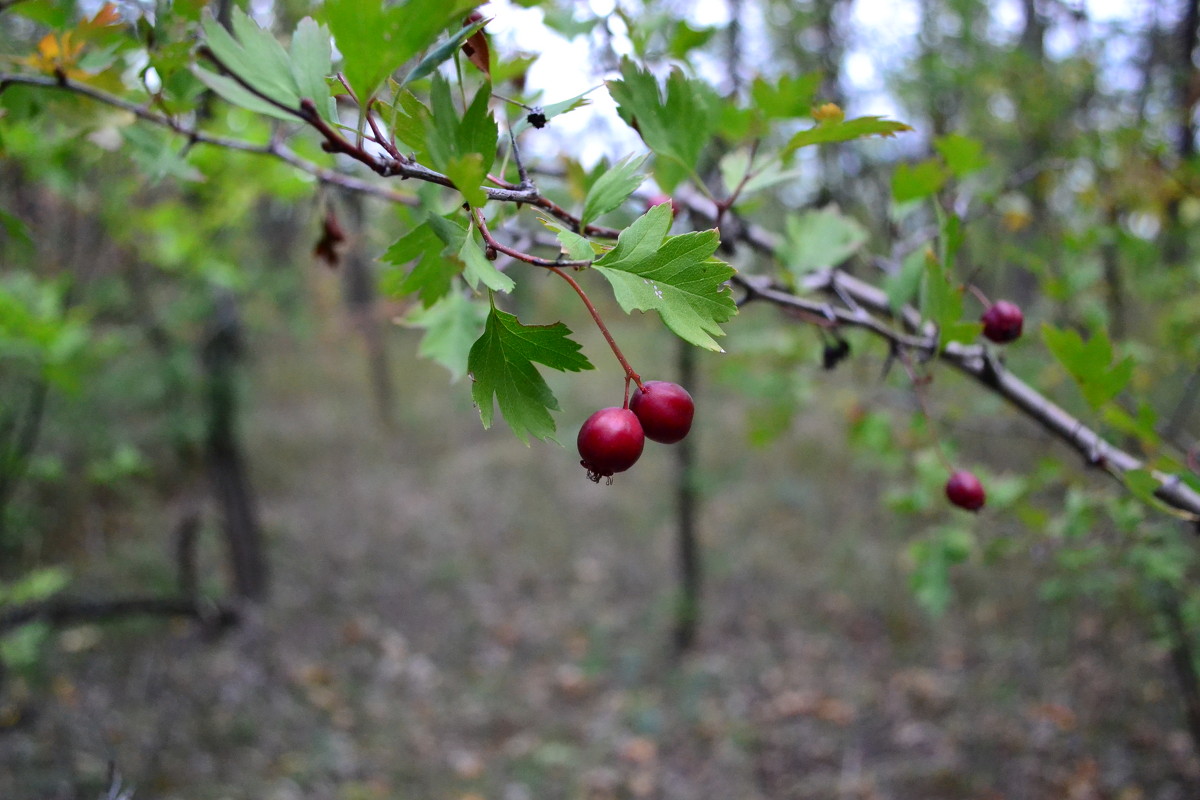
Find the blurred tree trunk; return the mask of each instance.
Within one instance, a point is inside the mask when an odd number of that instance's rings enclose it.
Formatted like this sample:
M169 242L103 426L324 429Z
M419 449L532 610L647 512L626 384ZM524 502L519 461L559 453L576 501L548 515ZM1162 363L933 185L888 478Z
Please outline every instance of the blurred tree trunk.
M1184 13L1181 19L1178 35L1180 48L1179 65L1175 80L1176 90L1179 104L1180 126L1177 142L1177 152L1181 159L1190 159L1195 153L1197 131L1195 117L1200 94L1200 70L1197 70L1194 59L1200 22L1200 0L1184 0Z
M218 296L203 348L203 361L206 371L208 414L206 445L207 466L215 498L221 510L235 592L239 597L256 600L265 597L267 589L267 569L262 532L237 433L237 366L242 351L240 323L234 298L226 292Z
M817 0L815 4L816 19L815 24L820 36L820 46L817 57L823 76L822 91L824 100L835 103L844 108L846 100L841 84L841 66L845 49L844 38L838 24L838 16L841 7L846 4L841 0ZM844 149L823 146L818 151L823 181L822 204L832 202L844 207L848 204L844 174Z
M377 295L374 278L364 244L365 211L362 194L346 192L342 195L350 224L347 249L343 264L343 295L351 320L362 336L366 348L368 373L378 416L387 427L393 423L394 393L387 355L386 341L377 310Z
M12 395L5 401L8 406L0 420L0 542L4 542L9 512L9 504L25 473L38 440L44 415L49 385L44 379L40 379L31 386L23 406Z
M1200 98L1200 72L1197 68L1194 59L1198 42L1197 38L1200 25L1200 0L1183 0L1184 7L1177 33L1178 53L1172 74L1178 118L1178 129L1175 142L1175 149L1184 169L1196 153L1197 128L1195 119ZM1188 254L1188 232L1181 223L1179 216L1182 197L1176 196L1169 200L1166 211L1168 225L1164 245L1164 258L1168 263L1177 265L1186 263Z
M693 437L689 436L674 445L676 452L677 555L680 586L676 609L674 636L675 647L679 651L687 650L694 644L701 612L701 591L703 572L696 522L699 502L696 490L696 462ZM698 393L694 346L681 340L678 344L678 378L681 385L696 397Z

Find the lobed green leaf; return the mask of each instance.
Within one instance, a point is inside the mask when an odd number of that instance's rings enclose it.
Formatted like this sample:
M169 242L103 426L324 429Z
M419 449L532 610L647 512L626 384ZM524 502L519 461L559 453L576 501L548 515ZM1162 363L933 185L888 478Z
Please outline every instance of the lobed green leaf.
M569 338L571 331L561 323L539 326L525 326L515 316L499 310L493 305L486 322L484 332L471 348L468 355L468 368L473 379L472 394L485 428L492 426L496 405L516 436L528 445L530 436L542 439L552 438L556 427L550 411L559 409L557 400L533 364L537 363L557 370L574 372L593 368L577 343Z
M810 129L803 130L795 134L784 148L781 155L785 158L799 148L816 144L842 142L872 136L891 137L900 132L913 130L910 125L876 116L868 116L853 119L823 122Z
M725 335L719 325L733 317L737 310L726 282L735 272L731 267L713 257L720 240L716 230L689 233L677 236L667 236L672 218L670 204L660 204L652 208L620 234L617 245L592 265L611 283L618 302L626 312L655 310L674 333L690 343L715 351L724 352L712 337Z
M777 254L793 275L799 277L815 270L838 266L859 250L867 240L869 234L857 221L844 215L834 206L787 216L785 223L785 236L781 242Z
M642 184L646 176L639 171L646 159L646 154L639 157L630 154L612 166L590 187L586 197L580 219L580 229L585 228L591 222L617 208Z

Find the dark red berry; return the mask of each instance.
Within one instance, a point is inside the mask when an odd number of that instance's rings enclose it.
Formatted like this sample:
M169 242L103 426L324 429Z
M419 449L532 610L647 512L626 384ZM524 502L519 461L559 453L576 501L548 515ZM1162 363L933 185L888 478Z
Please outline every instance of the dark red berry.
M678 442L689 433L694 414L694 402L689 393L679 385L664 381L646 381L633 395L630 401L630 409L640 421L646 437L658 442L668 444Z
M1010 302L1002 300L995 303L987 309L981 318L984 328L983 332L985 337L996 343L1005 343L1013 341L1020 337L1023 327L1023 313L1018 306Z
M601 477L608 477L610 484L613 473L626 471L639 459L644 446L644 433L638 418L628 408L608 407L596 411L582 425L577 438L577 444L583 466L587 469L589 478L597 483Z
M986 496L982 485L974 474L968 471L960 470L952 474L945 485L945 493L950 502L957 506L970 511L977 511L985 505Z

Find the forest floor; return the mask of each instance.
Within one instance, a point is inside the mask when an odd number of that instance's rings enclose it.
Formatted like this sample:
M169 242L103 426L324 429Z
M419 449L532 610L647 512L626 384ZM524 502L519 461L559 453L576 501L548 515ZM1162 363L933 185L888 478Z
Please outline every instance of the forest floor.
M771 447L748 448L737 395L706 378L696 425L703 502L700 523L706 570L703 615L695 648L678 658L669 646L675 585L673 457L668 447L649 446L640 464L609 486L587 482L574 454L573 432L589 411L614 401L615 369L588 340L597 373L554 384L565 410L558 421L565 447L520 444L502 425L483 431L464 382L449 386L440 367L413 359L414 333L392 339L398 402L391 430L378 423L354 332L334 325L319 333L256 343L244 427L252 473L270 543L272 594L242 625L213 639L185 621L74 627L58 634L28 721L0 730L0 799L95 798L112 760L140 800L347 800L762 799L1191 800L1200 796L1200 762L1188 737L1167 651L1153 643L1147 620L1124 610L1039 601L1037 554L1017 554L996 565L965 564L955 574L956 600L944 617L932 618L912 600L903 554L914 523L894 519L879 500L885 487L848 448L838 412L813 410ZM146 500L111 546L113 567L79 578L95 594L127 590L170 568L168 533L179 521L177 503ZM206 520L205 562L215 574L221 561L215 519Z

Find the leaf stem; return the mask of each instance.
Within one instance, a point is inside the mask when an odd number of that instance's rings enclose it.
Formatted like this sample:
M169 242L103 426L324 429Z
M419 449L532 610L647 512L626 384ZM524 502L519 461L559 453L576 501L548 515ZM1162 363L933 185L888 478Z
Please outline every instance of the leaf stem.
M641 377L631 366L603 321L598 311L577 281L566 272L555 266L548 268L569 283L582 300L625 372L626 382L626 408L628 404L628 382L633 381L639 389L643 388Z

